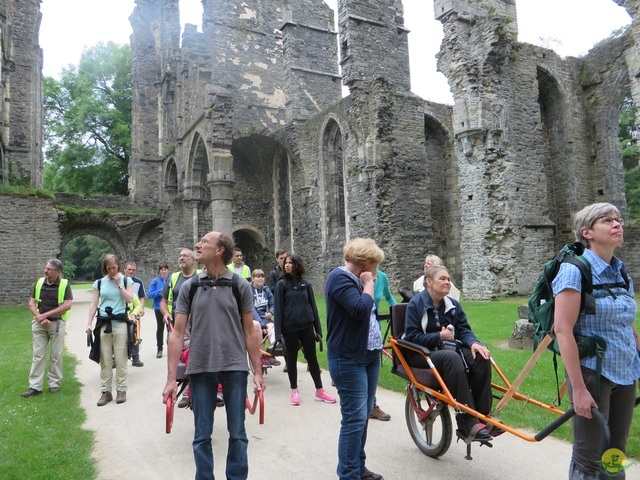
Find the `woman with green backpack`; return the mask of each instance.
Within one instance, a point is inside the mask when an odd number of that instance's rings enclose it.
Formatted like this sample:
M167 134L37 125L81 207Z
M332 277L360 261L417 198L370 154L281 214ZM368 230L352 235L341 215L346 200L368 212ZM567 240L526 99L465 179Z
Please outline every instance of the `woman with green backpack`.
M555 297L555 321L554 330L565 367L571 401L576 414L572 419L574 439L573 451L569 475L569 480L602 479L610 475L603 467L607 450L617 449L624 453L633 415L636 395L636 379L640 377L640 343L634 322L637 308L634 298L633 283L625 278L623 262L614 255L614 250L622 244L624 220L615 206L608 203L598 203L587 206L575 214L574 231L577 240L585 245L584 258L590 264L593 283L593 295L596 300L595 314L586 314L582 308L582 277L577 266L567 262L562 264L552 284ZM595 356L580 358L575 336L600 337L607 342L599 376ZM605 444L600 424L592 415L592 408L598 409L607 420L611 434L610 444ZM625 471L617 471L617 478L625 479Z

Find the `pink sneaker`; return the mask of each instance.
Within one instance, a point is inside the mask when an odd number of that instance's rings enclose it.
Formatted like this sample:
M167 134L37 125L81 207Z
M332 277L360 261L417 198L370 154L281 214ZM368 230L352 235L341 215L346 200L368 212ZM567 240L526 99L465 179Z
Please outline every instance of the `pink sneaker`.
M327 403L336 403L336 398L327 393L327 391L323 389L324 390L318 391L320 392L316 391L315 398L315 400L319 401L323 401Z
M299 393L297 389L293 389L291 392L291 394L290 401L292 405L296 406L300 405L300 400Z

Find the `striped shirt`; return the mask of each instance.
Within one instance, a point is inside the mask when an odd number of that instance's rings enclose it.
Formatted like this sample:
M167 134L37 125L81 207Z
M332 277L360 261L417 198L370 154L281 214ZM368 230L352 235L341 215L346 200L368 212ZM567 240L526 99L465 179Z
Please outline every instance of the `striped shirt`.
M599 336L605 339L607 346L602 366L602 376L619 385L631 385L640 375L640 359L637 352L632 327L635 320L637 306L633 298L633 282L630 282L629 290L619 287L611 289L615 296L610 295L607 290L594 288L593 294L596 298L596 315L588 315L581 311L574 328L574 333L583 336ZM607 264L603 259L586 248L583 255L591 267L593 285L624 283L621 273L623 262L616 257L612 258L611 264ZM552 284L554 296L566 289L582 291L581 273L575 265L563 262ZM590 369L596 371L596 356L581 359L580 364Z

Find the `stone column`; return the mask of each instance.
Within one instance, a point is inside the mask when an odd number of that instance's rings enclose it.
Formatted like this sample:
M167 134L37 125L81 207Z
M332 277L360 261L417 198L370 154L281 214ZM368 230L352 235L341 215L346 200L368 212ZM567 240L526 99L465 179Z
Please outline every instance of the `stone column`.
M200 200L194 200L196 199L185 202L191 207L192 215L192 238L194 246L199 240L198 223L199 225L199 214L198 212L199 208Z
M206 186L210 189L211 197L211 210L214 230L231 234L233 231L233 225L232 206L234 181L233 164L233 158L229 149L220 149L211 153L213 167L207 178Z

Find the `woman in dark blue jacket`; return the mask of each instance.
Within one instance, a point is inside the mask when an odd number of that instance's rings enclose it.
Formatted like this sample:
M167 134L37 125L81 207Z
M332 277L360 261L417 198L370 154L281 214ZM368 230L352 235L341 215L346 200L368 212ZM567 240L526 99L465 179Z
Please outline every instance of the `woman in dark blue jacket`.
M339 394L342 417L338 448L338 462L337 473L340 480L383 480L382 476L368 470L365 465L365 446L369 416L373 408L380 367L380 355L382 347L382 337L377 319L374 298L374 282L377 265L384 259L384 253L373 240L359 238L348 242L343 249L345 264L331 271L326 282L325 291L327 314L327 342L329 369Z
M447 269L442 266L432 266L425 272L425 290L411 299L406 311L404 340L425 346L431 351L430 358L442 377L450 392L458 403L464 404L485 415L490 413L492 401L490 352L476 337L473 333L460 303L448 296L451 286L451 280ZM491 438L489 430L474 417L466 413L458 413L456 417L458 426L457 435L466 439L486 440ZM415 352L408 355L408 361L412 366L420 368L430 368L422 354ZM458 341L463 357L456 351L442 348L442 341Z
M301 345L313 380L316 388L315 400L331 403L335 403L336 399L323 388L320 369L316 354L315 340L321 341L322 333L320 321L311 284L303 276L305 271L302 259L299 255L293 254L287 256L284 265L284 276L276 283L275 300L275 326L276 338L283 338L287 352L286 357L287 372L292 390L290 400L292 405L297 406L301 403L297 385L297 362L299 345Z

